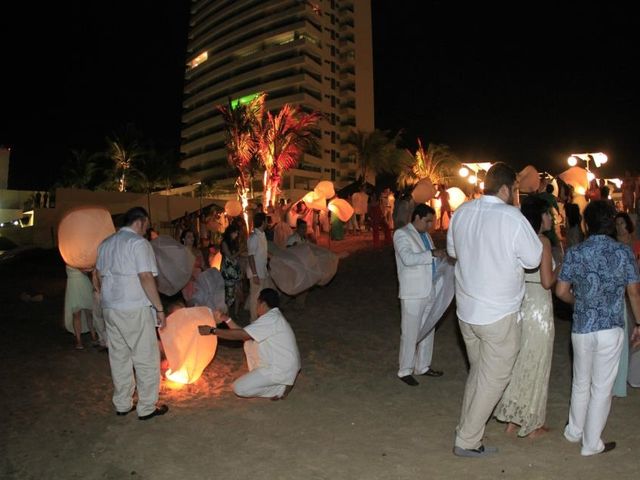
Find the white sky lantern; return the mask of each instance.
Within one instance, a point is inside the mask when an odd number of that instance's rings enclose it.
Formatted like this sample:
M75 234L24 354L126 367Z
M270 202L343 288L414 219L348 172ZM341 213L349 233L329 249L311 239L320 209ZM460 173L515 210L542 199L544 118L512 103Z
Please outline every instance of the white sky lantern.
M588 188L587 170L581 167L574 166L557 176L566 183L574 188L574 192L580 195L584 195Z
M97 259L97 248L103 240L115 232L115 228L109 211L103 207L95 206L87 206L71 210L64 215L58 226L58 243L60 254L67 265L79 269L90 269L94 267Z
M327 204L325 196L314 191L309 191L302 199L308 208L319 210L327 210Z
M474 185L478 183L477 182L478 180L476 175L471 175L468 177L468 181L469 183Z
M588 171L587 174L587 178L589 182L593 181L595 178L595 174L590 171Z
M329 250L311 243L305 243L282 249L270 243L270 276L280 290L288 295L296 295L316 285L325 286L336 274L339 260L338 256Z
M344 199L337 198L329 201L328 209L335 215L343 222L347 222L351 218L354 213L353 207Z
M467 167L463 167L459 169L459 175L464 178L466 178L469 174L470 173L468 168Z
M577 159L573 156L569 156L567 160L569 166L574 167L572 166L576 166L577 162Z
M315 186L314 191L317 195L323 196L327 199L332 199L335 195L335 191L333 182L326 180L321 181Z
M214 319L209 307L191 307L177 310L166 318L166 327L159 331L160 336L170 369L164 374L167 378L175 382L185 384L191 384L199 379L204 369L214 357L217 347L217 337L213 335L201 336L198 331L198 325L205 325L214 326Z
M532 193L537 192L540 186L540 179L538 171L532 165L528 165L520 172L519 172L517 177L519 184L519 190L523 193Z
M157 282L159 291L164 294L170 296L174 295L180 291L188 282L191 278L195 261L195 257L188 248L171 237L166 235L161 235L150 243L155 253L158 270Z
M422 203L426 203L434 197L436 192L434 186L429 178L423 178L416 183L412 192L412 198L416 204Z
M242 212L242 205L240 201L236 200L231 200L227 201L224 208L225 208L225 213L230 217L234 217L239 216Z
M449 194L449 201L450 207L454 210L456 209L466 201L466 196L464 192L460 188L456 187L452 187L446 190Z

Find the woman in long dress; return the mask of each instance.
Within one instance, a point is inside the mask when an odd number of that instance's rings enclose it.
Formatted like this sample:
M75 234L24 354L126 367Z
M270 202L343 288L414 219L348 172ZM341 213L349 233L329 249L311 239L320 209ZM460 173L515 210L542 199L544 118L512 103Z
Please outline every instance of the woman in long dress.
M98 339L93 324L92 312L93 306L93 286L88 276L82 271L67 265L66 268L67 279L65 295L64 316L65 328L75 336L75 348L78 350L83 350L82 333L90 332L94 344Z
M522 325L521 348L513 370L511 380L495 410L494 414L499 421L508 423L507 433L517 432L519 437L536 437L549 430L545 426L548 387L553 350L554 332L554 322L551 289L556 280L559 268L553 266L551 242L543 233L552 227L552 223L546 202L540 198L531 196L523 200L521 210L539 236L543 249L541 264L537 270L525 272L525 294L521 308Z
M620 359L618 371L613 388L612 395L616 397L627 397L627 382L635 387L640 386L640 351L637 350L633 352L629 352L629 343L631 330L636 321L631 310L627 300L625 300L624 312L625 330L628 336L627 341L623 342L623 347ZM633 223L630 217L627 213L621 212L615 216L616 235L616 239L620 242L632 248L636 262L640 262L640 240L635 239L633 234L635 230Z
M222 259L221 266L221 272L225 285L225 303L230 312L231 307L235 305L234 309L237 316L237 301L236 297L238 293L240 282L242 280L241 267L239 261L239 229L237 225L232 223L225 230L221 244Z

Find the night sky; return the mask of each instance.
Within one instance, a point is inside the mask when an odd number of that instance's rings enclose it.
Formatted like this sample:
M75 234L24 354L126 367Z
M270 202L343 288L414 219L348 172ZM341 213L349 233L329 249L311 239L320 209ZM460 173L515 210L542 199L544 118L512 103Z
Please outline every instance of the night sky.
M639 62L640 18L621 8L560 7L537 2L524 9L520 3L514 10L456 5L446 2L373 0L376 127L393 131L404 128L404 146L415 148L415 138L448 145L465 161L506 161L519 169L530 163L555 174L565 169L567 154L604 150L611 158L603 175L622 175L625 167L637 170L635 156L640 147L638 82L633 72ZM111 2L57 2L51 5L16 2L18 6L0 6L1 87L0 92L0 144L12 147L10 188L24 189L49 187L71 149L101 150L106 137L130 121L161 149L178 149L189 1L118 0Z

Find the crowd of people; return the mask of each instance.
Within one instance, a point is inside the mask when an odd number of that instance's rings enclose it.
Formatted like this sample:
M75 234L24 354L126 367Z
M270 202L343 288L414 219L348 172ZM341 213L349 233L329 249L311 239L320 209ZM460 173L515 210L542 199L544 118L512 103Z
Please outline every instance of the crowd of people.
M587 456L611 451L617 444L601 439L613 397L626 395L627 385L640 388L640 356L635 352L640 343L640 246L630 214L635 210L635 195L617 212L605 189L582 206L568 188L557 199L552 186L542 182L540 191L519 197L517 175L510 166L498 162L486 173L484 194L469 200L452 212L445 185L438 185L439 213L425 202L416 205L409 193L396 199L388 188L378 192L363 187L349 197L355 211L347 226L354 236L370 228L375 246L380 244L379 234L394 247L400 298L400 336L398 377L406 386L418 386L417 376L437 378L445 373L431 367L435 330L429 322L442 289L442 269L449 265L454 273L445 290L455 295L458 322L470 364L452 452L461 457L485 457L498 449L483 443L485 425L492 417L505 424L505 433L532 438L548 433L546 422L547 396L554 341L553 295L573 307L572 335L573 373L570 409L563 437L581 445L581 454ZM288 205L283 201L265 211L259 203L253 212L250 235L243 217L212 216L204 221L206 229L189 223L186 215L179 223L175 234L196 259L190 281L184 286L178 308L192 307L199 277L213 267L209 242L221 253L219 273L224 290L224 308L212 310L215 326L201 325L198 333L243 342L249 371L234 382L234 392L242 397L286 398L302 366L294 333L280 309L281 297L269 274L269 240L283 249L318 240L322 224L322 213L300 202ZM124 226L100 245L92 285L85 273L68 269L66 313L75 333L76 348L82 348L81 333L86 328L108 351L114 387L113 402L118 416L135 410L142 421L165 414L169 407L158 404L160 357L155 328L164 329L168 307L159 293L154 277L159 274L152 247L145 237L149 228L148 213L138 206L125 214ZM251 322L244 328L231 318L247 303ZM446 248L438 248L431 235L438 228L446 235ZM220 235L217 240L197 234L215 226ZM96 304L103 332L95 326ZM134 390L138 392L138 405L132 404Z

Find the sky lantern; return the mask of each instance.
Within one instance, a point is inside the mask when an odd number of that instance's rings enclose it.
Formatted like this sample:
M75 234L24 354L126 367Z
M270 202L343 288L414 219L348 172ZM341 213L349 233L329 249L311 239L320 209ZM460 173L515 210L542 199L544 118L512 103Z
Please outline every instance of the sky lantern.
M189 281L192 275L195 261L195 257L188 248L171 237L166 235L162 235L150 242L155 254L158 270L157 282L159 291L168 296L176 295Z
M449 203L452 210L456 209L466 201L466 196L464 192L460 188L456 187L447 188L447 192L449 193Z
M213 335L201 336L198 331L198 325L205 325L214 326L214 320L211 310L206 307L192 307L177 310L166 318L166 327L159 332L165 354L170 367L164 375L169 379L180 384L189 384L197 381L206 367L214 357L217 349L217 337Z
M412 192L412 196L416 204L422 203L426 203L434 197L436 192L434 186L429 178L423 178L417 182Z
M314 192L320 196L324 196L327 199L332 199L335 195L335 191L334 187L333 182L327 180L323 180L318 183L314 189Z
M288 295L296 295L316 285L323 286L330 282L337 272L339 258L336 254L327 249L311 243L302 243L288 248L282 249L270 244L270 276L280 290Z
M540 186L540 179L539 174L535 167L531 165L527 165L521 172L519 172L517 177L519 184L519 188L520 192L525 193L533 193L537 192Z
M574 166L557 176L566 183L574 188L574 192L580 195L584 195L587 191L589 182L588 179L587 170L578 166Z
M87 206L73 209L66 213L60 222L58 228L58 245L61 256L67 265L79 269L90 269L95 266L98 247L103 240L115 232L115 228L109 211L103 207L95 206Z
M234 217L239 216L242 212L243 210L241 202L237 200L230 200L226 202L224 209L225 209L225 213L230 217Z
M324 195L314 191L311 191L304 195L302 200L308 208L323 211L327 209L326 201L326 197Z
M347 222L351 218L354 213L353 207L344 199L337 198L329 201L328 209L339 218L342 222Z

